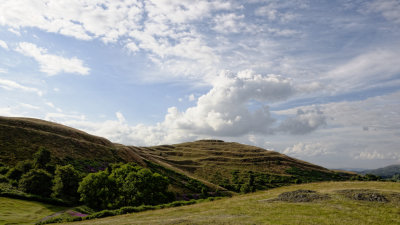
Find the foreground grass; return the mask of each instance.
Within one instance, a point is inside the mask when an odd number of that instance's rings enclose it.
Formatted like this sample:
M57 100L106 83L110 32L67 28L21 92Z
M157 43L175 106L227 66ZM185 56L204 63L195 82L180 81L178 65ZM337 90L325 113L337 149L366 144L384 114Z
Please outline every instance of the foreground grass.
M59 206L55 206L38 202L0 197L0 224L34 224L39 221L39 220L56 212L66 209L66 207Z
M400 224L400 201L394 201L387 203L371 202L350 200L336 193L337 190L350 189L369 189L376 190L383 193L392 192L396 192L400 193L400 183L382 182L326 182L322 183L318 183L289 186L221 200L182 207L164 209L98 219L72 223L75 224ZM282 192L298 190L299 189L309 189L324 193L330 194L331 199L322 201L307 203L299 203L271 202L266 200L277 197Z

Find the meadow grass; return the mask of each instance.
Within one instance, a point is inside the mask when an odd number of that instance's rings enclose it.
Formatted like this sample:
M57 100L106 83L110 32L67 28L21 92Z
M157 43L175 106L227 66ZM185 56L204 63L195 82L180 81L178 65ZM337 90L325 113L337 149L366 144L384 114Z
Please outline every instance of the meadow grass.
M325 182L288 186L234 197L211 202L202 203L194 205L172 208L143 212L73 223L77 224L400 224L400 201L393 201L386 203L350 200L336 192L337 190L350 189L368 189L375 190L382 193L391 193L395 192L400 194L400 183L382 182ZM299 189L307 189L330 195L330 200L323 200L314 202L300 203L292 203L269 200L275 198L280 194L284 192L297 190Z
M66 209L66 207L58 206L51 205L38 202L10 198L0 197L0 224L34 224L43 218L52 214L59 211Z

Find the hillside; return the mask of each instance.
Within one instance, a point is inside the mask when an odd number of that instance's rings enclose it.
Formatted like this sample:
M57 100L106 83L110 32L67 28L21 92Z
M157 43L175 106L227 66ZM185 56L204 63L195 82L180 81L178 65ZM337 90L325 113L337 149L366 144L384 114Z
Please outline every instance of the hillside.
M187 206L148 211L79 222L69 223L78 225L91 224L209 224L340 224L344 225L363 224L400 224L399 210L400 206L400 183L374 182L324 182L308 184L295 185L268 190L205 203ZM289 201L279 196L288 196L283 193L299 190L308 190L309 194L303 194ZM311 198L314 196L323 196L319 198Z
M20 118L0 117L0 162L10 165L14 165L19 161L30 159L41 145L51 151L54 163L59 164L71 164L82 171L90 172L105 168L109 163L118 162L134 162L149 168L170 178L172 184L171 189L177 193L198 193L206 186L208 191L225 190L246 192L280 186L290 183L330 180L341 180L346 179L351 175L344 173L339 173L275 152L252 146L235 143L224 142L219 140L204 140L171 145L165 145L150 147L143 147L129 146L113 143L104 138L91 135L79 130L55 123L31 118Z
M71 161L82 164L90 164L90 161L109 163L109 162L132 161L143 164L141 158L131 151L124 148L118 148L107 139L88 134L82 131L59 124L32 118L22 118L0 117L0 162L11 165L15 165L19 161L30 159L39 147L44 147L51 151L56 162Z
M255 186L259 186L257 189L265 189L260 186L269 186L272 187L280 186L280 183L295 182L295 178L303 181L334 180L340 176L345 177L351 175L344 173L338 174L325 168L278 153L274 151L269 151L258 147L216 140L198 140L200 141L190 142L172 145L165 145L142 148L138 149L138 154L153 161L168 165L193 176L210 182L234 191L238 191L245 182L249 182L250 176L254 179ZM233 187L238 184L240 187Z
M384 178L390 178L397 174L400 174L400 165L392 165L377 169L367 170L361 171L360 174L371 174L383 177Z

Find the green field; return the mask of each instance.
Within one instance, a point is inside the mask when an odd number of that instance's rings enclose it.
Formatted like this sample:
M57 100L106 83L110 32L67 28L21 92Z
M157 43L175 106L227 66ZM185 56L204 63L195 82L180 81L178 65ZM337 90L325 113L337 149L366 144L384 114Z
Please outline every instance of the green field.
M187 206L124 215L104 218L73 223L71 224L170 224L360 224L400 224L400 183L384 182L324 182L322 183L316 183L288 186L229 198L216 201ZM300 189L305 189L314 190L322 194L328 194L331 198L328 200L321 200L313 202L295 203L276 201L270 201L270 199L275 198L280 194L284 192L293 191ZM336 191L346 189L369 189L392 197L385 203L379 202L355 200L349 199Z
M66 207L56 206L51 205L38 202L0 197L0 224L34 224L39 221L43 218L52 214L59 211L66 209Z

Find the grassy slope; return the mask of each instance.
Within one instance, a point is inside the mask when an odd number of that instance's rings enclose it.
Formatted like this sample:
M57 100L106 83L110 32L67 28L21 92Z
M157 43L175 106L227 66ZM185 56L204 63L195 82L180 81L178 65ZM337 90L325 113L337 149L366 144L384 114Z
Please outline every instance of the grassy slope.
M207 224L400 224L400 201L387 203L381 203L349 200L335 193L336 190L351 189L373 189L382 192L396 192L400 194L400 183L366 182L323 182L283 187L254 193L216 201L181 207L158 210L85 221L73 223L77 225L90 224ZM268 202L264 200L277 197L282 192L297 190L298 189L310 189L323 193L327 193L331 195L332 199L318 202L305 203Z
M61 210L67 209L65 207L59 206L55 206L38 202L15 199L0 197L0 224L34 224L43 218Z
M106 139L94 136L81 131L58 124L40 120L27 118L18 118L0 117L0 161L12 165L21 160L30 159L40 146L45 147L51 151L56 160L64 160L67 156L75 159L86 160L94 159L106 161L117 161L121 160L113 144Z
M286 171L292 167L298 168L302 170L323 172L328 173L334 173L322 167L315 165L296 159L287 156L273 151L269 151L258 147L234 143L218 141L197 141L171 145L163 145L139 149L139 153L144 157L163 162L194 176L214 183L218 183L218 179L231 177L231 173L233 170L258 172L262 173L271 174L287 175Z

